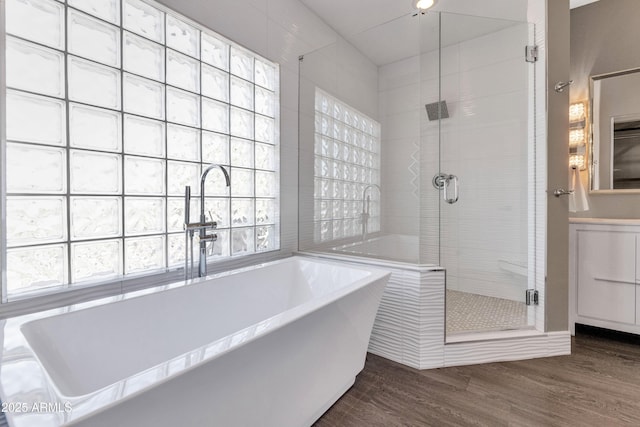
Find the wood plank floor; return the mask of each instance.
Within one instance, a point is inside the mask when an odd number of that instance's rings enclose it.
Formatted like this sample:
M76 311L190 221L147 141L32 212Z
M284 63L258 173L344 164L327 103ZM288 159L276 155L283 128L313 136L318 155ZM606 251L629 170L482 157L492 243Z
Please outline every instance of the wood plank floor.
M622 335L602 335L598 330L578 331L572 343L572 355L550 358L419 371L368 353L365 368L359 375L353 387L326 413L316 422L315 427L408 426L617 426L627 425L640 426L640 339Z

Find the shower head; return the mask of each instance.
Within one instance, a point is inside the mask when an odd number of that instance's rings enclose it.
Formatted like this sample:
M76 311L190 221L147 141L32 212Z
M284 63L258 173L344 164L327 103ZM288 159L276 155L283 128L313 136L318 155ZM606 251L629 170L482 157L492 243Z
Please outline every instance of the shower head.
M445 100L441 101L432 103L425 105L429 121L438 120L439 118L444 119L449 118L448 108Z

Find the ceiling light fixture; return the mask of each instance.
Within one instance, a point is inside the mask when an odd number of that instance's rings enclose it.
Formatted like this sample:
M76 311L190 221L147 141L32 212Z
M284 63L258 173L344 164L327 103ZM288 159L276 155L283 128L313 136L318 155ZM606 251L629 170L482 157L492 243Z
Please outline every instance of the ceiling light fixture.
M414 8L422 10L426 10L434 6L437 1L438 0L413 0L413 6Z

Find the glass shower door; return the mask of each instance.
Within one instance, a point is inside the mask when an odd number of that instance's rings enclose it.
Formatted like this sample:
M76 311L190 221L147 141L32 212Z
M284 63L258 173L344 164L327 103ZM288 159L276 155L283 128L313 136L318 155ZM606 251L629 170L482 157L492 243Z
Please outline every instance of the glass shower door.
M533 65L526 61L525 53L532 31L527 23L443 13L440 18L439 82L438 93L424 99L425 108L424 121L426 129L439 130L439 172L433 176L430 190L438 194L440 229L440 265L446 269L446 322L447 338L470 332L522 329L533 326L533 313L525 303L526 292L530 286L528 261L530 248L528 228L534 211L529 194L533 194L532 118L530 99L532 93Z

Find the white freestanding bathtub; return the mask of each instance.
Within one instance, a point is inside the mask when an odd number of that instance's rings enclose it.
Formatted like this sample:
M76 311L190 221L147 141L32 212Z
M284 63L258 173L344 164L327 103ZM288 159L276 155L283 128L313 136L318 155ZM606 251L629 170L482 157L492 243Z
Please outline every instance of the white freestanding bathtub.
M374 319L389 273L374 268L349 266L336 262L303 257L292 257L287 259L197 280L102 300L87 307L70 307L6 320L3 331L3 350L0 369L0 394L4 403L43 403L48 406L13 406L7 415L10 426L49 426L68 425L93 427L108 426L248 426L298 427L311 425L350 387L363 366Z

